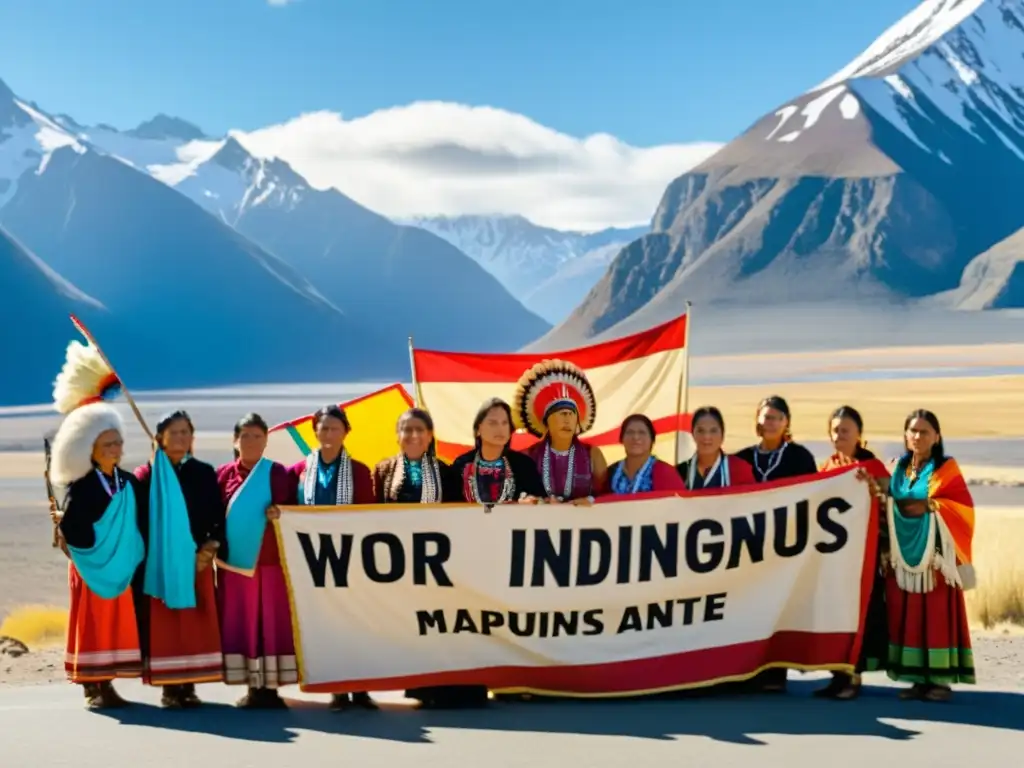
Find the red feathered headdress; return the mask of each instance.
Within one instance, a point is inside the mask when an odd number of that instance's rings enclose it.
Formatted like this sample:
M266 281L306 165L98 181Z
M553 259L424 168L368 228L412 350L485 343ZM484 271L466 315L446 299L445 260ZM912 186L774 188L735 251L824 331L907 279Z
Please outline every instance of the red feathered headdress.
M596 417L596 403L592 388L583 370L568 361L556 360L543 360L525 372L518 382L513 404L513 417L517 428L526 430L539 438L547 433L546 419L552 412L569 407L577 413L582 434L592 428Z

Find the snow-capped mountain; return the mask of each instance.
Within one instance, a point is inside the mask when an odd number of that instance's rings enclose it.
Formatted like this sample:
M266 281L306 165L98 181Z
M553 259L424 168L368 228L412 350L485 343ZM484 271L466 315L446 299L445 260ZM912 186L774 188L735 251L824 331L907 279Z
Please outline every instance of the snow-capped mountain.
M158 125L123 133L104 128L85 128L76 133L80 141L94 145L178 191L242 235L286 261L354 319L376 329L388 345L404 349L411 333L419 346L505 351L517 348L545 333L551 326L524 308L494 277L445 240L420 229L398 225L364 207L334 189L315 189L283 160L255 156L233 134L224 139L192 138L203 133L197 128L175 118L163 118ZM505 322L496 328L482 325L475 320L486 311L499 311ZM439 309L425 314L421 306L427 296ZM389 310L381 312L381 301L386 298Z
M85 152L85 147L51 118L30 103L18 100L5 83L0 79L0 209L17 193L19 181L25 173L30 171L39 174L45 171L53 152L62 147L68 147L79 154Z
M629 318L631 325L651 324L679 312L685 300L747 304L819 301L911 301L955 290L971 260L1024 225L1024 209L1015 193L1024 183L1024 0L926 0L835 75L766 115L704 163L670 183L653 218L652 232L624 249L584 303L549 339L559 344L605 332Z
M10 266L0 273L1 302L15 308L34 295L44 295L36 304L63 332L57 356L73 333L64 310L67 300L79 305L99 300L114 322L103 344L122 350L135 338L130 353L117 362L138 388L285 380L293 370L305 381L400 375L408 365L404 349L387 347L372 327L361 326L325 297L293 267L254 244L163 183L96 149L66 130L54 117L16 97L4 85L0 94L0 225L47 264L46 279L55 285L61 276L89 296L62 288L60 300L47 301L43 290L23 291ZM336 356L316 357L295 369L296 339L303 338L312 324L333 339ZM225 344L222 339L240 334L258 340L258 355L248 344ZM57 369L42 369L26 373L48 382Z
M647 226L624 229L611 228L593 233L562 231L540 226L519 215L466 215L454 217L418 217L407 222L443 238L471 257L493 275L529 309L553 323L562 321L578 304L603 275L608 265L622 247L649 230Z

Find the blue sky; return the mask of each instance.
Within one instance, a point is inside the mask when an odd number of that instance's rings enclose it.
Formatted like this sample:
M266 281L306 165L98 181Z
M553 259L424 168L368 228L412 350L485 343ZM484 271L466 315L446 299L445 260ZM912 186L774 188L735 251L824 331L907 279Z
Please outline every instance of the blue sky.
M762 114L833 73L918 2L914 0L717 0L517 0L300 0L275 8L265 0L4 0L0 5L0 77L22 96L87 123L105 121L125 129L161 111L190 119L212 135L233 128L250 130L314 110L332 110L350 118L418 100L439 100L504 108L576 137L606 131L635 146L732 138Z

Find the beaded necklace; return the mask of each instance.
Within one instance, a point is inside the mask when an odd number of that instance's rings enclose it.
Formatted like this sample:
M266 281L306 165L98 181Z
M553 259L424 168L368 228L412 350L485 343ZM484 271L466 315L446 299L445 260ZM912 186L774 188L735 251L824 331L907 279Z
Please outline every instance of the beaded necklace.
M780 448L773 451L763 451L759 448L755 447L753 454L753 467L760 476L762 482L766 482L770 476L780 465L785 451L789 443L783 443ZM767 468L763 470L759 467L758 456L762 453L766 453L770 456Z
M514 479L510 465L506 457L502 456L499 460L491 461L482 460L478 451L471 465L467 486L468 496L472 502L486 504L497 504L509 502L514 497L515 487ZM483 501L480 496L478 480L478 469L481 464L502 467L504 477L501 491L498 498L492 502Z
M542 460L542 478L545 491L548 496L555 496L553 487L552 466L553 461L552 454L568 455L566 475L562 496L558 497L562 502L570 498L573 490L575 474L576 445L574 440L570 445L569 450L565 453L556 451L551 447L550 442L546 440Z

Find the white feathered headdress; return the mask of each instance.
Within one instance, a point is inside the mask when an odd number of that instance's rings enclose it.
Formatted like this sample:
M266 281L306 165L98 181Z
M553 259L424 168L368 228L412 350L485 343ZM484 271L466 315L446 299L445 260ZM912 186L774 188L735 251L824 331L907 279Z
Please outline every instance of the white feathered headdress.
M96 347L73 340L68 346L64 366L56 378L53 395L56 411L66 415L53 440L51 464L49 474L51 482L56 486L65 486L91 472L93 447L98 437L105 431L115 430L123 436L124 432L123 420L114 407L102 401L117 395L120 390L120 381Z
M63 414L68 414L78 407L111 398L119 392L121 385L116 373L112 370L96 347L91 344L85 345L76 340L68 345L65 362L54 383L53 397L56 409Z
M115 408L107 403L90 403L74 410L65 419L57 431L52 444L52 454L50 470L50 479L55 487L63 487L87 475L93 468L92 459L93 449L98 437L108 430L114 430L123 436L124 432L123 420Z

